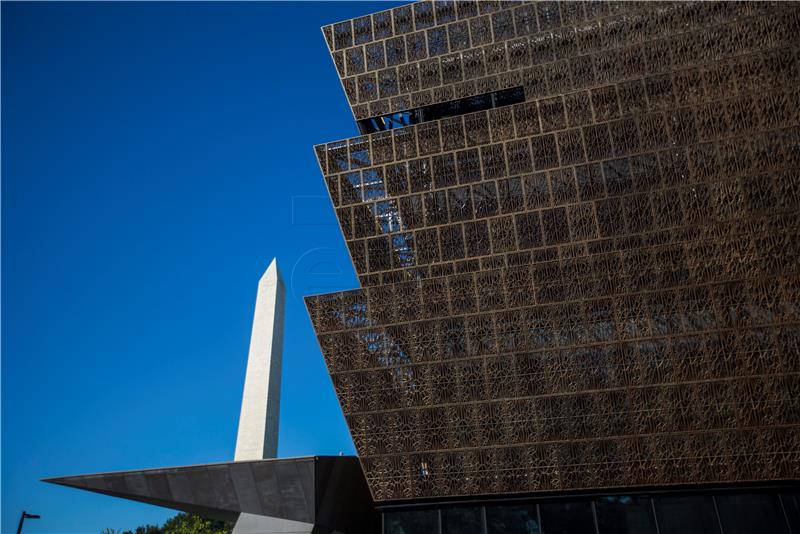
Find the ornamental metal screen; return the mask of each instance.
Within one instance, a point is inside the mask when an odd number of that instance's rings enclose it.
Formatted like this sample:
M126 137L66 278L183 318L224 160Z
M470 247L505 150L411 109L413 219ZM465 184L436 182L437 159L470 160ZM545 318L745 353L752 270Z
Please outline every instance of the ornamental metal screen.
M516 87L524 89L525 102L398 128L317 146L316 151L362 289L306 298L307 306L374 498L378 500L800 478L800 3L741 3L421 2L322 28L356 118L368 118Z

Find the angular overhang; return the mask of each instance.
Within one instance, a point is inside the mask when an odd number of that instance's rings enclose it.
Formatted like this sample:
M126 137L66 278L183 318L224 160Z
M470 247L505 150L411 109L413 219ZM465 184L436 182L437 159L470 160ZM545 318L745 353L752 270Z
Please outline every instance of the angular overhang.
M337 457L315 456L298 458L219 463L189 466L114 472L50 478L43 481L51 483L165 507L225 521L235 521L242 513L304 523L312 526L352 533L365 531L374 512L361 468L356 457Z

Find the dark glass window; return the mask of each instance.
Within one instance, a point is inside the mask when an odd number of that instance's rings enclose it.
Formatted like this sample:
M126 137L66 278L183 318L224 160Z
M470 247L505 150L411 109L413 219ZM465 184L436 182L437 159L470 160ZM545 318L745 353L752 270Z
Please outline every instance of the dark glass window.
M520 505L516 506L508 505L486 506L487 534L540 534L540 528L535 505Z
M594 534L594 521L590 502L567 502L565 503L548 503L540 505L540 511L543 531L547 534Z
M446 508L442 510L442 534L483 534L483 520L482 507L457 507L455 508ZM463 324L461 324L459 332L463 335Z
M462 113L469 113L476 112L492 108L492 101L491 94L484 94L466 98L459 101L459 106Z
M788 534L788 529L778 496L774 494L731 494L715 496L723 529L726 534L753 534L757 533Z
M614 496L599 499L595 502L599 534L657 534L651 499L646 497Z
M384 534L436 534L439 532L438 523L438 510L416 510L418 511L389 512L384 515Z
M712 497L708 496L680 496L654 498L660 534L719 534L720 530Z
M358 123L360 131L364 134L372 133L424 122L432 121L524 102L525 96L523 87L516 87L475 96L426 106L409 111L390 114L382 116L359 120ZM388 61L391 66L394 60L395 49L387 48Z
M387 127L382 129L401 128L413 124L417 121L415 111L409 111L405 112L401 112L390 115L383 118Z
M438 510L421 510L384 513L384 534L596 534L735 534L790 534L790 525L800 517L800 496L796 494L737 494L657 497L639 496L615 496L601 497L594 501L595 511L590 501L552 502L537 504L490 504L484 507L465 505L448 506ZM464 355L465 326L462 319L444 322L441 327L449 355ZM468 327L475 343L484 343L483 337L494 330L491 323L477 317ZM470 277L456 284L456 292L472 293ZM392 248L399 257L410 247L396 238ZM472 373L471 364L465 364L464 373ZM486 350L494 349L488 341ZM413 262L413 253L408 261Z
M362 133L366 134L398 128L422 122L416 118L417 111L407 111L405 112L400 112L380 117L366 119L359 121L359 127Z
M793 532L800 532L800 494L796 493L792 494L783 493L780 497L782 501L786 515Z

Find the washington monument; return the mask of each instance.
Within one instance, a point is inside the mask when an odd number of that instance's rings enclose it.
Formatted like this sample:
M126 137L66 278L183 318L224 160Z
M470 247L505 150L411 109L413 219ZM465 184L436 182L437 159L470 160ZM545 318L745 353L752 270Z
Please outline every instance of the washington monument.
M259 281L238 430L234 460L240 461L277 458L282 356L284 327L285 288L278 269L277 260L273 260Z

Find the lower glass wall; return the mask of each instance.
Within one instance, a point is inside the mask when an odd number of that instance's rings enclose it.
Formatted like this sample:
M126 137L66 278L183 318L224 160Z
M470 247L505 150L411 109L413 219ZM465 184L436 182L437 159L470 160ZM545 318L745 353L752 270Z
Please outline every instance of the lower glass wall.
M742 491L707 494L618 495L585 499L554 499L507 503L485 503L441 506L422 509L388 509L383 512L383 534L800 534L800 496L796 493Z

